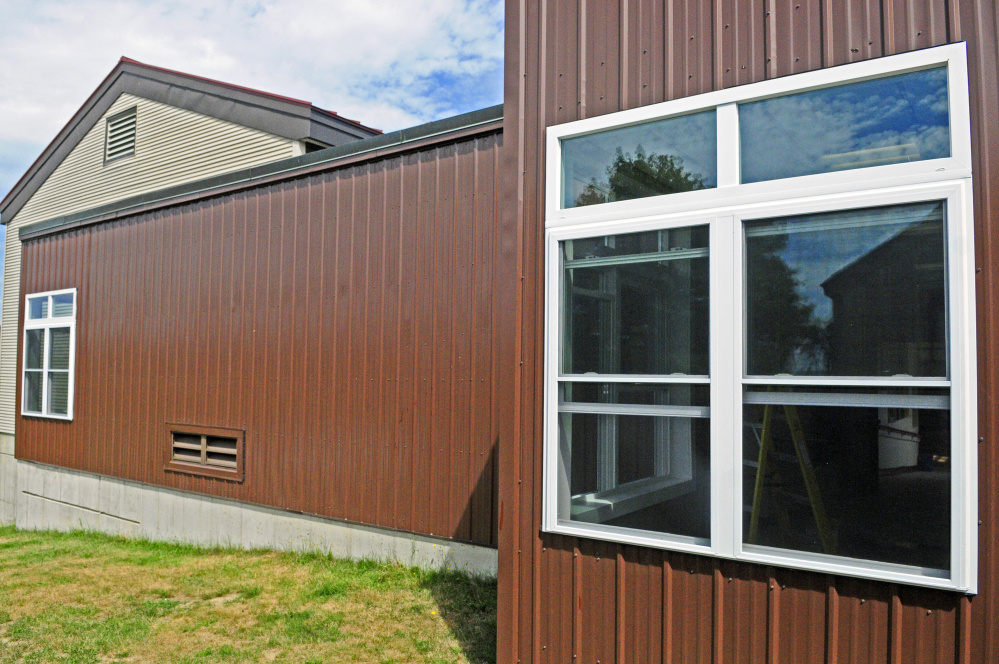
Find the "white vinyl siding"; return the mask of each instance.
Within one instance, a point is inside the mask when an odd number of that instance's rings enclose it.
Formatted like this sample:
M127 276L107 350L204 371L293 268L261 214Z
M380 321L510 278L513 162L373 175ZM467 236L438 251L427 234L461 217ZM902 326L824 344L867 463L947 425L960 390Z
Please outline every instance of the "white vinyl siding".
M0 335L0 432L14 434L16 406L16 364L21 252L18 229L29 224L90 209L116 201L172 186L291 157L301 153L300 143L193 112L123 93L17 214L7 225L3 288L2 331ZM107 119L135 106L138 115L135 154L127 158L104 163Z

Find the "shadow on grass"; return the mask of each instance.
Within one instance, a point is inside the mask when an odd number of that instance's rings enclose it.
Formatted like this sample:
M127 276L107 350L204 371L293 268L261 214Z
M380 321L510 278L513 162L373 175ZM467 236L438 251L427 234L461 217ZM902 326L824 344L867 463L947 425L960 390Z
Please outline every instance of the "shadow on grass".
M430 592L441 610L441 616L457 639L466 657L471 664L494 664L496 660L497 618L497 583L495 579L472 576L463 573L447 571L425 571L420 574L419 585Z

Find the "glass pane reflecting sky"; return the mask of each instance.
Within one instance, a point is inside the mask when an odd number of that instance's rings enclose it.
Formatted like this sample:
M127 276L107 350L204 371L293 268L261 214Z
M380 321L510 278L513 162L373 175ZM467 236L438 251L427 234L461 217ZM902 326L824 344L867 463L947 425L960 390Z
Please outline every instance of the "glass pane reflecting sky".
M942 67L743 104L739 105L742 182L748 183L872 166L950 157L950 142L946 68Z
M562 141L562 207L567 208L716 187L717 182L717 133L716 114L713 110L615 129Z

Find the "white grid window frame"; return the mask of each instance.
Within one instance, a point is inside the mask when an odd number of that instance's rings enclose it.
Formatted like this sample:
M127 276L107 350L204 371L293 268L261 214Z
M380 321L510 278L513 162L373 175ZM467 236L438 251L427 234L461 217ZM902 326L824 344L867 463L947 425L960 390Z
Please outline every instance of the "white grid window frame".
M961 43L810 72L551 127L547 131L545 266L544 473L542 527L545 531L779 566L977 593L977 395L972 176L966 50ZM743 222L755 219L920 202L943 201L945 210L948 296L947 305L950 373L946 380L913 381L912 387L948 387L951 391L951 446L952 453L950 572L743 544L742 408L744 387L755 383L879 387L879 380L752 377L744 375L743 322ZM709 225L710 279L711 537L705 540L564 520L558 517L558 395L560 382L608 380L606 376L585 377L560 374L562 276L560 243L566 240L694 226ZM947 66L951 148L950 157L740 185L738 103L941 66ZM714 107L718 126L718 188L566 209L561 209L561 140ZM626 376L627 382L670 382L662 376Z
M22 334L22 376L21 416L62 420L72 420L74 412L75 370L75 339L78 296L76 288L70 288L29 294L25 296L24 307L24 324ZM51 368L51 338L53 329L69 329L69 350L68 369L64 370ZM68 374L67 385L67 412L63 414L50 412L49 385L51 373L64 373ZM27 369L28 332L41 329L44 333L42 341L42 370ZM41 374L41 411L27 410L27 376L29 372ZM53 316L53 296L72 295L72 314L67 316ZM31 302L45 300L44 316L33 319L30 314Z

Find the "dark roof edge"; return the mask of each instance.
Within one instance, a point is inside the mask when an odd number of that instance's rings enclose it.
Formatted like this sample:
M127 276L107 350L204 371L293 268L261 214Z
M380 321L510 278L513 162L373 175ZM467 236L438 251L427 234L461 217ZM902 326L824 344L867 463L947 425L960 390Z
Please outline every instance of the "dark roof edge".
M87 210L34 223L19 229L19 238L23 241L75 228L178 204L327 170L360 161L383 158L436 144L502 131L503 108L501 104L495 106L326 149L287 159L151 192Z

